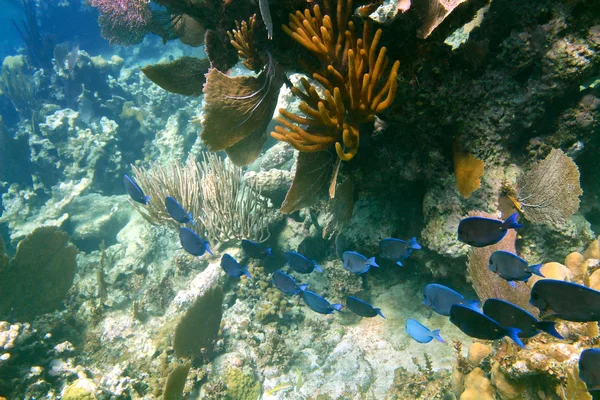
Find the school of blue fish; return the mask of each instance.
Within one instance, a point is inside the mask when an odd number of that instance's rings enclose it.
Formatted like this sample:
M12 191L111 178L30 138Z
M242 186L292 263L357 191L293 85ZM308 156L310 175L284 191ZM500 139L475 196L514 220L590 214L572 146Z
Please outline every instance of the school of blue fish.
M554 322L539 319L522 308L501 299L487 299L480 309L478 301L465 299L461 294L448 287L435 283L431 283L425 286L423 293L423 304L438 314L449 317L449 321L470 337L487 340L496 340L508 337L520 347L525 348L523 340L544 332L558 339L564 339L554 327ZM587 322L600 321L600 292L579 284L551 279L540 279L531 289L530 304L539 309L541 318L553 317L574 322ZM458 240L474 247L485 247L500 242L509 230L523 227L518 221L518 213L514 213L504 221L482 217L466 217L458 225ZM531 265L525 260L510 252L496 251L490 256L489 269L514 287L518 281L525 282L534 274L544 278L540 270L542 264ZM292 296L301 294L306 305L312 310L321 314L332 314L336 311L341 312L344 305L340 303L333 304L323 297L308 289L308 284L300 284L290 275L279 269L272 273L272 284L284 294ZM579 376L593 395L600 394L600 349L593 348L582 351L579 361ZM379 242L379 257L393 262L400 267L413 251L421 249L415 237L407 241L387 237ZM342 267L357 276L367 273L372 267L379 268L375 257L367 257L354 251L345 251L342 255ZM199 257L207 252L212 255L209 242L187 227L181 226L179 235L182 248L188 253ZM409 317L405 324L405 331L415 342L428 343L434 340L444 344L439 329L431 330L415 319ZM301 274L320 273L324 271L316 262L295 251L286 251L285 256L286 264L294 271ZM379 316L385 319L383 312L362 299L352 296L346 296L346 307L359 316L369 318ZM165 200L166 210L173 220L185 224L196 225L191 212L187 212L174 197L167 196ZM227 275L232 278L246 277L252 279L247 266L243 266L229 254L223 254L220 265ZM243 239L241 244L243 251L249 258L262 260L273 255L272 250L250 240ZM132 201L147 205L150 199L133 179L124 174L123 183Z

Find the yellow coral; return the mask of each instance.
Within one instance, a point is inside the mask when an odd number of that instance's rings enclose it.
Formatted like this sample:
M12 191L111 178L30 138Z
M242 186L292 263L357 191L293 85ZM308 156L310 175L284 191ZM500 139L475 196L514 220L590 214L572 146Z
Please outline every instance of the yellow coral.
M352 9L352 0L339 0L337 4L335 28L329 2L325 0L324 4L325 14L321 12L319 5L315 5L312 12L308 10L289 15L289 26L283 25L283 30L297 42L315 55L321 61L322 69L311 76L325 88L323 97L305 78L301 81L303 90L295 86L291 91L303 100L299 108L305 117L295 115L282 109L277 121L284 126L277 126L271 134L276 139L288 142L299 151L314 152L325 150L334 144L339 158L346 161L352 159L358 151L360 125L374 120L374 116L389 107L393 101L396 93L399 62L395 61L386 77L388 62L385 46L377 50L382 33L379 29L370 40L369 23L364 23L362 38L357 38L353 22L348 22Z

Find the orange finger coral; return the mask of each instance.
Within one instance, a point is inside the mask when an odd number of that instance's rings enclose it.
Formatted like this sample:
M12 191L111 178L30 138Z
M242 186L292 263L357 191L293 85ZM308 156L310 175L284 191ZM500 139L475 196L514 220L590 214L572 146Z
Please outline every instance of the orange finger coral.
M271 134L276 139L288 142L300 152L313 152L325 150L335 144L336 152L341 160L350 161L358 152L360 125L374 121L375 115L388 108L393 101L396 93L399 62L395 60L388 74L386 73L389 61L384 46L377 51L382 32L379 28L371 40L369 33L369 22L364 23L362 38L357 38L353 22L348 22L352 9L352 0L337 2L335 25L331 16L329 0L324 2L325 15L317 5L311 10L289 15L289 25L281 27L293 39L315 55L320 61L323 67L311 76L324 87L324 95L319 94L316 88L306 80L302 80L302 89L294 86L293 93L302 99L300 110L304 116L296 115L282 109L277 120L283 126L277 126Z

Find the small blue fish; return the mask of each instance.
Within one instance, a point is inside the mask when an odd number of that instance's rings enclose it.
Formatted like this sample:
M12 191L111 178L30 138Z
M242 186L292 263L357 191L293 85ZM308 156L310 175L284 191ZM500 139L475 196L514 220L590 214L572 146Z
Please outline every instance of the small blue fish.
M304 290L302 293L305 303L314 311L318 313L325 314L331 314L335 311L339 312L343 306L342 304L333 304L329 303L326 299L309 290Z
M559 339L565 339L555 330L554 322L548 321L540 321L533 315L521 308L513 304L503 300L490 298L486 300L483 306L483 313L497 322L504 327L508 327L517 328L522 331L517 335L522 338L529 338L538 334L543 331Z
M442 343L445 343L440 334L440 330L438 329L432 331L416 320L409 317L405 324L405 329L409 336L416 341L420 343L428 343L434 339Z
M547 316L554 316L564 320L576 322L583 322L600 321L600 291L595 290L579 284L557 280L549 279L543 279L536 282L531 290L530 304L536 307Z
M295 295L302 291L307 290L305 289L309 286L305 284L297 284L293 277L277 269L273 274L272 281L273 285L286 294Z
M424 293L423 304L431 309L440 315L449 316L452 305L457 304L467 305L469 306L473 305L477 306L479 302L477 301L465 300L461 294L445 286L438 284L432 283L425 286Z
M499 250L494 252L490 257L489 262L488 269L509 282L511 286L516 287L515 281L521 281L525 282L534 274L544 278L540 271L542 264L528 265L527 261L508 251Z
M226 253L222 256L220 265L227 275L233 278L238 278L244 275L251 279L252 277L248 271L247 266L242 266L230 255Z
M600 348L593 348L591 349L587 349L582 352L579 359L579 377L586 385L589 392L600 392Z
M509 327L503 327L496 321L480 312L478 308L465 306L458 304L451 306L450 317L450 321L468 336L480 339L491 340L500 339L507 336L513 340L518 345L523 348L526 348L518 336L520 329Z
M287 251L285 254L286 262L291 268L297 272L305 274L311 273L314 269L318 272L322 272L322 270L317 264L315 260L308 260L306 257L299 253L294 251Z
M364 317L374 317L379 315L385 319L385 317L379 308L374 308L373 306L366 302L353 296L348 296L346 300L346 304L349 309L358 315Z
M241 246L247 256L254 259L263 259L267 257L272 255L272 248L264 248L258 244L250 240L242 239Z
M191 223L196 226L196 222L193 219L192 213L187 211L178 203L176 199L168 195L165 200L166 209L169 215L176 221L182 223Z
M209 242L202 239L200 236L190 229L186 227L181 227L179 234L180 242L185 251L193 255L198 256L202 256L206 250L209 254L214 255L210 249Z
M123 182L125 186L127 192L132 200L133 200L144 205L148 204L150 197L144 194L144 193L137 183L131 178L125 174L123 176Z
M376 262L374 257L368 258L356 252L351 251L347 251L343 253L342 259L343 261L342 267L353 273L357 274L361 274L365 273L369 270L371 266L375 267L379 267Z
M418 250L422 248L417 242L415 236L408 241L392 238L382 239L379 244L380 257L393 261L399 266L403 266L402 261L409 257L413 250Z
M505 221L481 217L467 217L460 221L458 228L458 240L475 247L483 247L497 243L503 239L508 229L517 229L524 226L517 222L518 213L514 213Z

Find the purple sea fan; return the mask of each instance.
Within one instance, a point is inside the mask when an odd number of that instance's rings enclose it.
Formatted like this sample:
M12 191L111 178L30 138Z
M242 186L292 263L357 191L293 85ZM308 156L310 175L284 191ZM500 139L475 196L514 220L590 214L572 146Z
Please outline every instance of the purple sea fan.
M115 44L129 46L140 43L145 35L147 34L152 15L151 11L148 5L149 0L89 0L89 3L92 7L97 8L100 14L98 21L101 28L101 32L103 37L108 40L110 44Z

